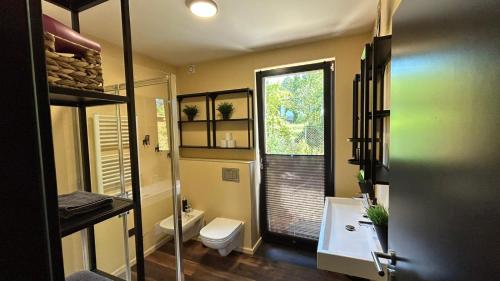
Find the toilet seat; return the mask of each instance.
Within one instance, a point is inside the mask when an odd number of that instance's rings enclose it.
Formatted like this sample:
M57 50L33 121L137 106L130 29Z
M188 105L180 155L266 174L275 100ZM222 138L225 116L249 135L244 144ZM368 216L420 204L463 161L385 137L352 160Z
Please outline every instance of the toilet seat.
M203 228L200 232L200 239L205 246L218 250L221 255L225 256L240 245L242 241L242 231L244 223L241 221L223 218L216 218Z

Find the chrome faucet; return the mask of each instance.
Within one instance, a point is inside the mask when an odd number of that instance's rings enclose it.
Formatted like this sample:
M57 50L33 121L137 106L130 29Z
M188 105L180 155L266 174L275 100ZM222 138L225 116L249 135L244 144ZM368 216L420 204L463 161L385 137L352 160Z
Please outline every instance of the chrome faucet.
M368 209L372 206L371 203L369 196L369 194L368 193L364 193L362 194L363 198L362 203L364 208L367 209Z

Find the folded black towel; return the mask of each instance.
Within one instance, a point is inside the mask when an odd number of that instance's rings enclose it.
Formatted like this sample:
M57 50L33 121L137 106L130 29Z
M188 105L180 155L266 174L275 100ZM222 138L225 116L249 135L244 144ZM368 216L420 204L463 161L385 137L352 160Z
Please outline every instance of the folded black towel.
M81 271L72 274L65 278L66 281L111 281L111 279L104 277L93 272L87 271Z
M113 201L113 197L109 196L87 192L79 191L71 193L58 196L59 212L60 217L65 218L69 218L73 216L93 211L102 208L110 206Z

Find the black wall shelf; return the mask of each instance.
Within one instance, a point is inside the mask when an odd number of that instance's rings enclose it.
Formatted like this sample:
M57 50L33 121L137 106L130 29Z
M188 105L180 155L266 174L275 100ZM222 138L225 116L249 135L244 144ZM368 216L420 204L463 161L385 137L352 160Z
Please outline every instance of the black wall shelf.
M53 86L51 85L49 89L50 104L58 106L70 106L74 107L87 106L95 106L117 104L123 104L127 103L128 99L126 96L122 96L103 93L103 92L84 90L62 87Z
M112 204L109 208L105 208L101 209L85 214L80 215L73 218L60 220L60 226L61 236L64 237L73 233L109 219L117 216L130 210L134 208L134 202L129 199L115 197Z
M347 140L350 142L356 143L357 142L370 142L373 140L370 138L348 138ZM378 140L380 139L375 139L376 142L380 141Z
M253 117L254 111L253 90L246 88L240 88L242 89L237 89L209 92L177 95L179 118L178 122L180 134L180 148L218 149L227 149L250 150L254 148L254 122ZM236 118L224 120L222 119L217 119L216 106L217 98L224 95L243 95L246 99L246 104L247 118ZM239 146L231 148L229 147L221 147L217 145L217 132L219 131L218 127L222 126L222 123L240 123L244 125L246 122L247 140L248 145L243 147ZM202 98L204 97L206 115L204 120L196 120L190 121L186 120L182 120L182 103L187 99ZM190 123L198 123L205 124L206 136L206 145L186 145L183 136L184 125L189 124Z
M207 120L194 120L190 121L178 121L178 123L184 123L182 124L191 123L207 123Z
M46 1L54 4L62 8L75 12L81 12L83 11L91 8L108 1L109 0L46 0Z
M208 146L204 146L188 145L183 145L178 147L183 148L188 148L203 149L207 149L212 148Z
M182 94L177 96L179 101L179 97L182 101L182 99L195 97L214 96L231 94L244 93L252 90L248 88L241 88L237 89L234 89L217 91L207 92L192 93L188 94Z
M253 119L245 118L239 118L237 119L229 119L223 120L225 119L210 120L213 122L234 122L249 121L253 122Z
M378 110L380 111L375 111L375 114L373 114L375 117L376 118L380 118L389 117L390 115L390 110ZM372 118L372 113L370 111L368 114L369 119L370 118Z
M390 109L384 109L384 76L386 67L391 59L391 36L374 37L372 44L366 44L361 61L361 73L355 75L353 81L353 137L348 139L352 144L352 158L348 160L349 164L357 165L365 171L365 178L375 184L389 184L389 168L382 164L386 147L384 147L384 119L390 118Z
M215 147L210 147L213 149L226 149L231 150L231 149L235 150L233 149L240 150L250 150L253 148L243 147L223 147L217 146Z
M243 147L222 147L218 146L214 147L202 146L198 146L182 145L184 146L180 146L180 148L195 149L219 149L236 150L250 150L253 148Z
M349 164L358 165L360 164L360 161L357 159L348 159L348 161L347 161Z

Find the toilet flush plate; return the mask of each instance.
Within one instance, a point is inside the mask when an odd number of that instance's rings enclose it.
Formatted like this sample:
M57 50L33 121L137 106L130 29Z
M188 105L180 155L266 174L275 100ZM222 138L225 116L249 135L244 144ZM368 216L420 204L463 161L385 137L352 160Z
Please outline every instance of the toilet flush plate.
M240 180L239 173L239 169L237 168L222 168L222 177L223 181L227 181L238 182L239 184Z

